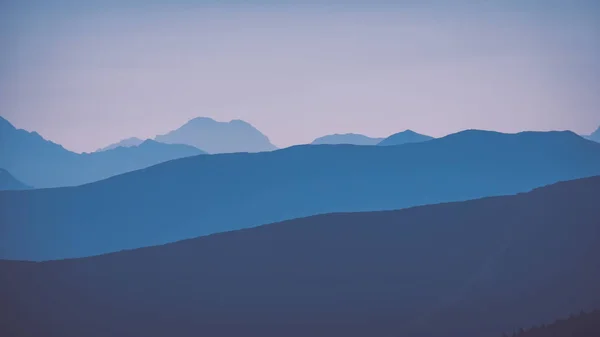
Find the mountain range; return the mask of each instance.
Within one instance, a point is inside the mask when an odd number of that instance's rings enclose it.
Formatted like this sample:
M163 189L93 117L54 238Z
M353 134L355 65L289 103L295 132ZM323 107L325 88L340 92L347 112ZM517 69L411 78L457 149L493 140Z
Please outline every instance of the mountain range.
M12 176L7 170L0 168L0 190L19 190L30 189L31 187L24 184Z
M164 135L155 136L156 141L169 144L185 144L196 147L211 154L222 153L271 151L276 149L267 137L247 122L240 120L233 120L229 122L218 122L210 118L204 117L199 117L191 120L178 129L170 132Z
M327 135L316 139L310 144L315 145L324 145L322 144L333 145L345 144L354 145L379 145L383 146L400 145L410 143L417 143L433 139L433 137L428 136L417 133L411 130L407 130L392 135L386 138L374 138L359 134L350 133L344 134L337 134Z
M127 148L121 147L101 152L78 154L67 150L61 146L45 139L35 132L30 132L16 128L5 119L0 116L0 166L10 172L17 179L30 186L37 188L42 188L80 185L100 180L123 173L140 169L170 160L205 153L199 149L185 145L174 145L164 144L149 140L139 145Z
M550 322L555 318L600 307L600 271L597 260L600 255L600 176L560 183L521 194L379 212L325 214L163 245L87 258L45 262L0 261L0 335L9 336L214 336L339 336L484 337ZM503 157L489 165L501 186L509 175L520 182L525 173L513 170L530 168L531 178L549 175L531 162L507 163ZM576 136L561 133L551 146L546 146L545 155L552 157L563 173L573 169L571 161L580 166L582 151L563 159L554 148L573 149L568 140ZM92 187L96 193L107 193L109 186L99 183L83 187L33 192L38 200L54 195L55 190L85 199L79 192ZM499 134L494 146L506 141L520 147L539 141L539 135L528 134L508 137ZM405 151L422 151L438 142L447 146L458 139L444 139L404 147ZM460 177L433 178L434 182L448 189ZM100 203L88 210L98 215L116 211ZM134 173L111 179L123 183L127 180L148 181ZM150 175L171 169L173 162L143 171ZM144 196L160 192L138 194L149 211L157 208ZM210 166L211 155L181 160L185 163L203 158L203 166ZM251 155L250 157L286 156L290 153L280 152ZM134 234L131 227L117 227L120 235ZM176 180L154 181L161 186L176 184ZM532 151L522 150L523 156L543 157ZM475 182L490 186L481 174ZM70 244L82 244L74 233ZM37 231L37 241L43 241L45 233ZM494 157L508 149L493 149ZM193 184L197 194L202 190L202 184ZM397 190L403 189L403 184L391 184ZM235 156L225 155L223 160L234 160ZM133 186L124 184L122 192ZM327 147L312 147L324 152ZM474 158L484 153L470 153ZM234 207L235 213L246 213ZM253 164L243 169L254 170ZM226 172L234 168L223 166Z
M407 130L402 132L397 133L390 136L378 143L377 145L382 146L387 146L400 145L410 143L415 143L427 141L433 139L433 137L428 136L417 133L411 130Z
M361 145L376 145L381 142L385 138L374 138L359 134L348 133L346 134L337 134L327 135L316 139L310 144L317 145L327 144L330 145L342 144Z
M0 191L0 212L1 216L0 257L10 259L40 260L86 256L171 242L183 239L323 213L385 210L522 192L559 181L586 177L600 174L600 145L569 132L530 132L510 134L470 130L429 141L398 146L304 145L271 152L225 154L191 157L171 161L83 186L45 190L13 191Z

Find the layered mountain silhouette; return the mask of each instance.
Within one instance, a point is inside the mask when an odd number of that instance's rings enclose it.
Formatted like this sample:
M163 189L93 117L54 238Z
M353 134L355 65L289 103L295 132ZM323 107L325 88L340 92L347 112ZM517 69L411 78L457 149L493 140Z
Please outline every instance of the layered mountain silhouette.
M11 175L9 172L4 169L0 168L0 190L19 190L30 189L31 187L24 184Z
M600 144L600 126L595 132L588 136L586 137L589 139L593 141L599 142Z
M327 144L332 145L339 144L362 145L376 145L381 142L385 138L374 138L359 134L348 133L346 134L339 134L327 135L316 139L310 144L316 145Z
M418 207L396 211L327 214L193 239L171 244L80 259L35 263L0 260L0 335L13 336L274 336L367 336L464 337L499 336L503 332L549 322L556 317L566 317L571 313L600 307L600 270L597 265L600 254L600 176L561 183L516 195ZM131 227L120 227L119 235L130 235ZM505 169L513 169L500 160L494 163ZM34 191L38 198L53 191ZM138 194L144 203L151 206L145 194ZM75 195L81 187L63 190ZM97 193L108 187L94 184ZM143 179L130 173L128 179ZM166 164L153 170L167 170ZM97 213L107 213L104 206Z
M384 146L400 145L410 143L415 143L427 141L433 139L433 137L428 136L417 133L411 130L407 130L402 132L397 133L390 136L378 143L377 145Z
M185 144L194 146L210 153L258 152L275 150L276 148L267 137L247 122L240 120L233 120L229 122L218 122L210 118L204 117L200 117L191 120L181 127L164 135L155 136L155 140L159 142L171 144Z
M61 146L45 139L35 132L30 132L16 128L6 120L0 117L0 165L24 183L33 187L38 188L79 185L104 179L112 176L146 167L170 160L205 153L200 150L191 146L162 144L154 141L146 141L139 145L127 148L121 147L101 152L78 154L67 150Z
M144 142L145 141L136 137L132 137L120 141L120 142L112 144L106 147L97 150L96 152L106 151L120 147L131 147L138 146Z
M0 258L38 260L86 256L132 248L168 243L182 239L312 215L333 212L385 210L498 195L513 194L559 181L591 176L600 174L600 145L568 132L505 134L472 130L425 142L398 146L304 145L271 152L224 154L179 159L84 186L36 191L0 192L0 210L2 234L0 238ZM124 152L132 148L119 148Z

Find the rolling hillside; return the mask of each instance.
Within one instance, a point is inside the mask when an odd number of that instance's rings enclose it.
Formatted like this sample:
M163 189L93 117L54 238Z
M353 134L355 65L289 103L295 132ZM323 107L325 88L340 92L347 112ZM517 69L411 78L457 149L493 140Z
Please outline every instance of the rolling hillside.
M0 335L13 336L199 336L336 336L497 337L504 331L516 331L521 327L540 325L571 313L600 307L600 271L597 267L600 254L600 176L552 185L523 194L381 212L328 214L192 239L171 244L80 259L36 263L0 260Z

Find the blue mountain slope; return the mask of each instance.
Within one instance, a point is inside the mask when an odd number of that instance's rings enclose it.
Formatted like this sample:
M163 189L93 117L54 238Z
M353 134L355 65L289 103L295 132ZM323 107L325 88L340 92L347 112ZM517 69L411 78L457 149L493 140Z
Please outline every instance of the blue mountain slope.
M587 137L589 139L600 143L600 126L596 131Z
M197 147L212 154L217 153L252 152L272 151L276 149L266 136L247 122L240 120L233 120L229 122L218 122L210 118L204 117L199 117L191 120L181 127L164 135L155 136L155 140L159 142L171 144L185 144Z
M96 152L98 152L110 150L120 147L131 147L138 146L144 142L145 141L141 139L136 137L132 137L120 141L116 143L112 144L109 145L103 148L97 150Z
M21 190L28 189L32 188L24 184L18 180L7 171L4 169L0 168L0 190Z
M400 132L390 136L378 143L377 145L382 146L389 146L406 144L411 143L417 143L427 141L433 139L433 137L428 136L417 133L411 130L405 130L407 131Z
M183 241L172 244L80 259L39 263L0 261L0 313L0 336L28 336L97 337L104 336L199 336L323 337L406 336L431 337L459 336L464 337L498 336L521 328L551 322L554 318L600 307L600 270L597 265L600 254L600 177L561 183L519 195L426 206L386 212L327 214ZM128 234L129 227L122 227L114 237Z
M331 145L341 144L360 145L376 145L381 142L384 138L374 138L366 136L359 134L347 133L349 134L337 134L329 135L318 138L314 140L311 144L316 145L328 144Z
M190 146L161 144L153 141L147 141L138 146L126 148L117 148L110 150L88 154L77 154L69 151L57 144L46 140L36 133L17 129L4 119L0 117L0 166L6 169L27 184L37 188L68 186L74 186L104 179L112 176L150 166L166 161L201 154L205 152Z
M400 146L359 146L345 145L299 146L272 152L227 154L191 157L172 161L84 186L17 193L0 192L0 213L3 218L0 239L0 256L4 258L35 260L83 256L165 243L197 236L328 212L382 210L522 192L555 182L600 174L600 144L586 140L570 132L503 134L480 131L466 131L439 139Z

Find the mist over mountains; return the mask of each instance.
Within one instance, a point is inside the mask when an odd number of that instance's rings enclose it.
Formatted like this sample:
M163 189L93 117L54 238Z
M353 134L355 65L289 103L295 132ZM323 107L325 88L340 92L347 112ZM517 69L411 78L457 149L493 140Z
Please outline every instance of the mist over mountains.
M242 120L225 123L198 117L176 130L153 140L130 138L93 153L75 154L33 132L22 131L0 118L0 259L0 322L0 335L21 336L194 336L200 332L213 336L386 336L443 337L453 335L466 337L499 336L504 332L551 322L554 318L600 307L598 263L600 230L600 144L570 132L523 132L516 135L470 129L436 139L407 130L381 140L353 134L323 136L310 144L276 150L267 137Z
M449 1L282 1L149 0L0 1L0 337L600 337L600 127L600 0Z

